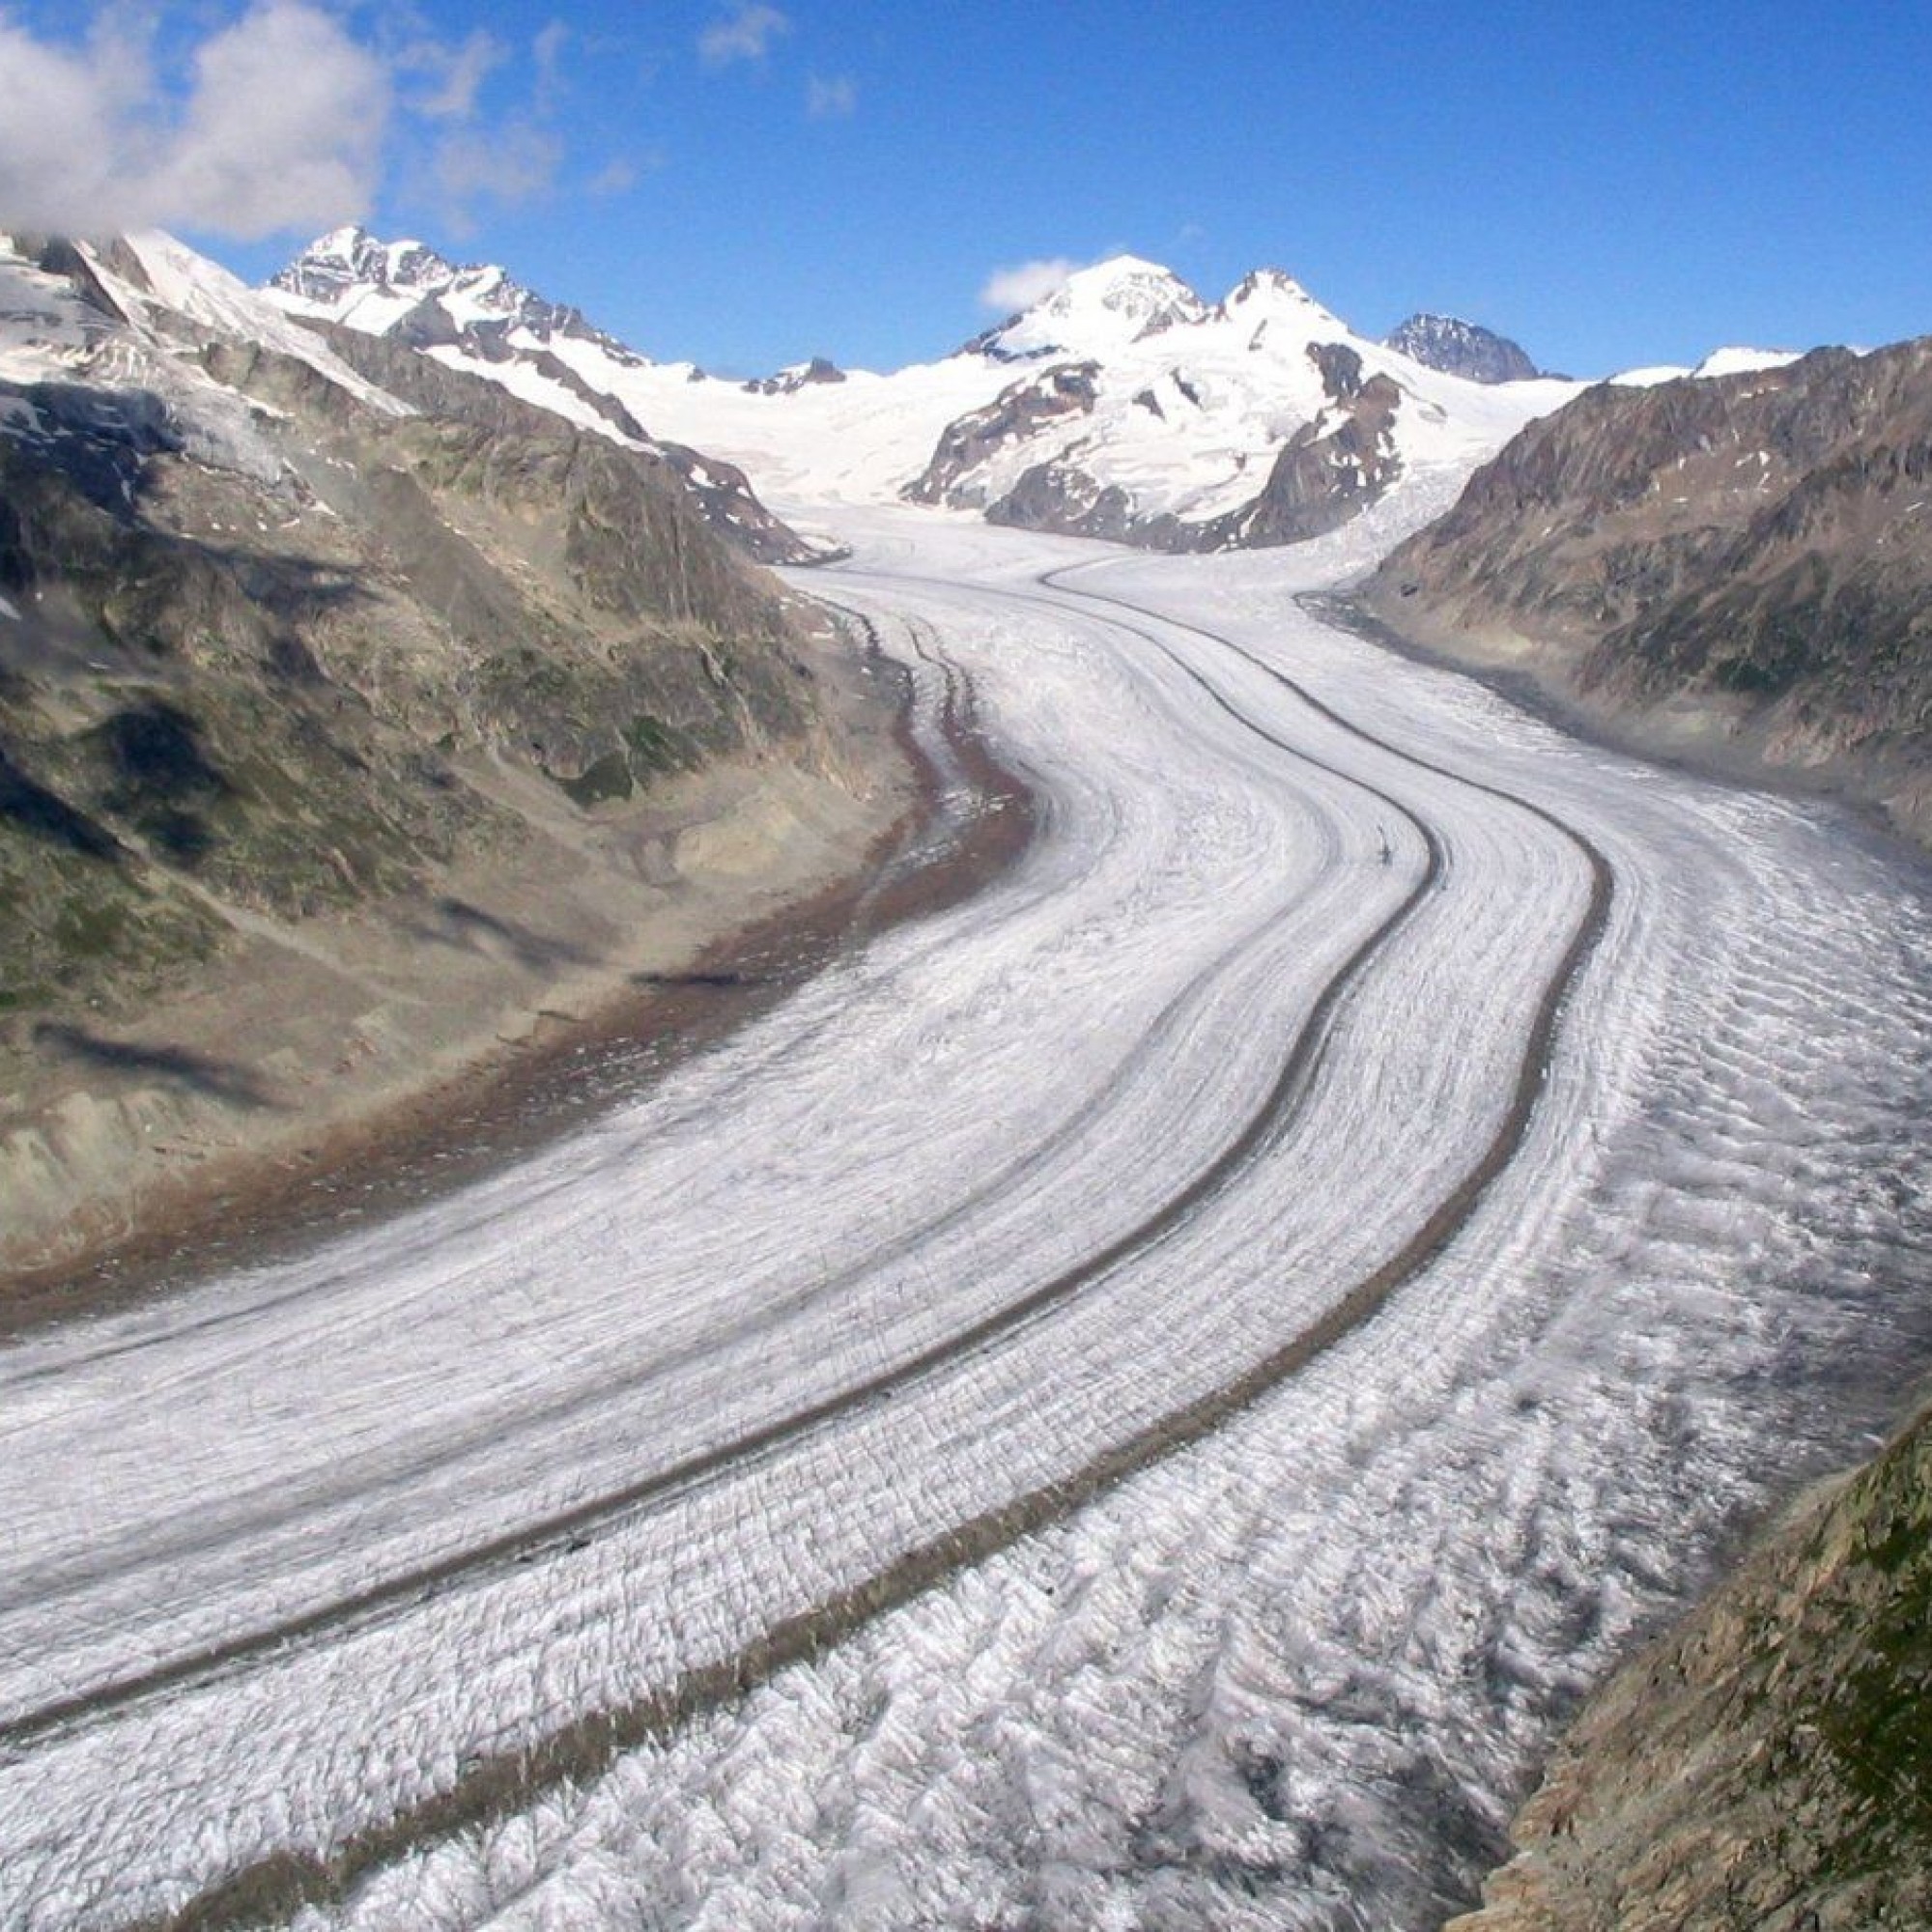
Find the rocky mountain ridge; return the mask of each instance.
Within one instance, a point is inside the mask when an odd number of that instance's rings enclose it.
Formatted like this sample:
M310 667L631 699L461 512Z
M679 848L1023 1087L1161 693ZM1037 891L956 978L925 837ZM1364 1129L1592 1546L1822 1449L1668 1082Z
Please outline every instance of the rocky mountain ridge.
M1429 367L1488 384L1535 379L1542 374L1519 344L1483 327L1456 318L1417 311L1382 339L1385 345Z
M417 348L460 341L486 357L509 355L513 336L546 346L560 336L593 344L615 360L643 361L623 344L591 327L578 309L541 298L495 265L455 265L418 240L384 242L360 226L348 226L316 240L272 278L269 288L287 298L290 308L399 338Z
M223 942L230 908L285 922L420 886L460 849L523 836L494 774L522 771L582 809L627 797L706 758L802 745L813 730L814 701L778 590L713 532L690 477L658 452L625 449L412 353L342 337L361 369L203 263L198 318L170 297L191 257L158 237L103 249L21 242L0 256L0 891L8 909L7 1005L43 1015L96 1001L117 1009Z
M1838 786L1883 806L1896 823L1921 838L1932 837L1932 337L1860 355L1844 349L1646 387L1600 385L1528 429L1473 477L1451 513L1394 552L1365 589L1363 603L1394 627L1452 655L1525 670L1595 718L1641 733L1648 742L1744 770Z
M766 489L820 501L902 499L975 511L994 521L1184 551L1288 542L1334 526L1411 477L1465 470L1532 416L1575 392L1554 383L1487 385L1437 370L1352 332L1287 274L1260 270L1212 304L1162 266L1126 255L1070 274L1060 287L939 362L880 376L813 360L749 384L716 383L689 363L657 363L584 326L555 327L501 270L454 270L417 243L381 243L358 233L323 239L278 279L277 298L297 313L406 342L453 366L466 366L604 434L667 436L727 458ZM1323 356L1333 348L1360 360L1359 383L1339 396Z
M338 347L357 336L378 338L495 379L511 394L654 458L684 477L697 506L713 526L762 563L819 561L828 553L799 537L762 505L741 469L680 443L658 440L612 394L592 386L558 352L567 345L614 369L645 369L647 359L587 323L578 309L539 297L495 265L458 267L418 241L382 242L360 227L347 227L312 242L262 292L292 317L344 332L335 337ZM384 365L402 383L401 365L390 359Z

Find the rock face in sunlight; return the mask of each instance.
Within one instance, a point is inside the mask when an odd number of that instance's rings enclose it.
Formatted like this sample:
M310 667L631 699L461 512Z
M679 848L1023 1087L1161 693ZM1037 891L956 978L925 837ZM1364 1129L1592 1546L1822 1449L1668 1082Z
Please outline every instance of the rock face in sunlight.
M908 499L980 510L993 523L1184 553L1257 548L1307 541L1348 523L1397 485L1409 468L1472 460L1502 416L1524 422L1570 392L1550 385L1523 389L1500 406L1476 389L1498 379L1419 355L1406 342L1375 343L1356 336L1285 274L1262 270L1211 307L1165 270L1125 257L1076 273L1060 292L967 347L999 362L1040 365L944 430L926 469L903 492Z
M689 452L624 447L424 357L343 331L348 359L213 267L158 237L99 250L27 243L0 258L0 850L8 1004L30 1013L131 998L224 943L229 917L296 920L421 884L457 853L518 840L523 820L496 775L527 774L567 812L628 797L710 757L803 744L814 713L776 588L714 533L749 498L734 471Z
M1606 1932L1636 1925L1812 1927L1821 1932L1932 1923L1932 1732L1926 1709L1932 1679L1932 1417L1923 1418L1849 1484L1797 1518L1674 1634L1625 1668L1591 1703L1513 1830L1520 1855L1485 1886L1486 1910L1453 1921L1457 1932Z
M1488 384L1536 379L1541 372L1519 344L1485 327L1452 317L1419 313L1410 316L1384 339L1387 346L1434 369Z
M1389 556L1366 593L1369 607L1399 629L1453 655L1520 667L1599 716L1633 724L1659 745L1758 771L1808 774L1880 804L1920 839L1932 835L1932 337L1861 355L1835 349L1726 374L1639 387L1601 384L1524 432L1473 478L1453 512Z

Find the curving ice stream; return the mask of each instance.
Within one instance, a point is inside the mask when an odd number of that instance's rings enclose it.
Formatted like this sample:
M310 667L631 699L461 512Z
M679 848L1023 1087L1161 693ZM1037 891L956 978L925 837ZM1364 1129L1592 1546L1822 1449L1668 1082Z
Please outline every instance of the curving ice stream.
M1932 907L1923 874L1842 816L1643 767L1556 734L1478 688L1331 629L1295 600L1360 568L1373 529L1285 554L1157 560L913 514L839 512L855 559L804 584L864 616L914 672L928 734L950 676L1040 803L1033 845L987 893L855 949L749 1029L513 1170L306 1254L0 1350L0 1926L41 1929L290 1917L306 1926L1429 1926L1468 1894L1539 1752L1579 1690L1695 1584L1749 1517L1868 1443L1932 1359Z

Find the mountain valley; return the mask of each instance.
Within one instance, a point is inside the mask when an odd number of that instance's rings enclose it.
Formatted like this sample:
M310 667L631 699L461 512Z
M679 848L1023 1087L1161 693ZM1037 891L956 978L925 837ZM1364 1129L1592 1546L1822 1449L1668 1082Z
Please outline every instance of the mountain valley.
M503 1923L1374 1925L1486 1932L1909 1926L1932 1895L1921 1781L1932 1234L1932 340L1801 355L1735 348L1591 384L1551 376L1489 327L1421 313L1376 341L1272 270L1212 300L1134 255L1088 266L945 357L880 375L812 356L750 381L654 358L496 268L341 227L255 290L164 234L0 245L0 1177L11 1548L0 1561L0 1924L366 1931ZM297 1240L231 1252L228 1223L405 1115L434 1123L537 1054L584 1104L376 1214L327 1190ZM594 1070L661 1003L698 1044ZM133 1236L170 1237L160 1294L115 1289ZM1821 1484L1741 1565L1739 1538Z

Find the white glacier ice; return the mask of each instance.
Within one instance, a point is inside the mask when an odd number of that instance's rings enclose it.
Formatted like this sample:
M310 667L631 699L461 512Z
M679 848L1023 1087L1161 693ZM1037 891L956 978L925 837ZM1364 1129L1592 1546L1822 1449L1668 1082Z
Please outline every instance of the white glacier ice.
M855 558L799 580L970 675L984 728L1041 796L1040 833L1018 866L975 901L875 937L745 1031L541 1154L392 1222L0 1352L0 1921L41 1929L156 1918L281 1852L320 1855L567 1734L573 1781L534 1781L507 1816L434 1829L304 1909L304 1926L1427 1925L1468 1888L1530 1763L1580 1686L1694 1582L1741 1520L1878 1427L1929 1355L1925 880L1841 815L1630 764L1332 627L1295 601L1358 568L1396 511L1299 552L1185 560L1140 557L910 512L826 511ZM793 1662L758 1667L757 1639L853 1595L921 1552L877 1614L834 1616ZM1512 1157L1435 1242L1430 1223L1496 1144ZM1278 1360L1212 1428L1162 1430ZM1548 1056L1523 1056L1551 987L1561 996ZM1595 849L1615 880L1587 952ZM625 1744L655 1699L683 1693L676 1720ZM1350 1298L1406 1256L1383 1299Z

